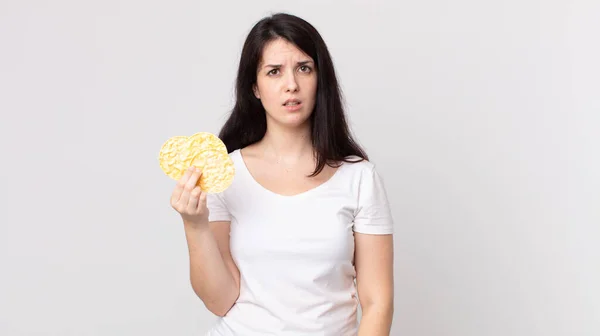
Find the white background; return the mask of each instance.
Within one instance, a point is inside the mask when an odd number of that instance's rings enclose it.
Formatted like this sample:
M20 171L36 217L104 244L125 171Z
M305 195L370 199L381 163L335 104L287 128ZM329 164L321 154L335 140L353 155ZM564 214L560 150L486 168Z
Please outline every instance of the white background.
M233 103L233 88L241 46L250 27L265 15L282 10L304 17L320 31L330 48L343 88L353 130L384 177L396 221L396 306L392 336L600 335L600 156L600 43L599 2L590 0L556 1L305 1L295 4L272 1L30 1L0 0L0 179L0 335L200 335L215 320L190 288L187 249L180 219L168 202L175 182L161 172L157 158L161 144L170 137L204 131L217 133Z

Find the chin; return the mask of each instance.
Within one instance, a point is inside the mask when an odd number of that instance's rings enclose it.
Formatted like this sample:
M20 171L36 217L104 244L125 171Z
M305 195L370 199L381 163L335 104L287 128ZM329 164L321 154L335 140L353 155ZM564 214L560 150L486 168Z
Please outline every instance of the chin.
M272 118L274 122L285 127L292 128L296 128L301 127L306 125L309 121L310 114L299 112L294 113L287 113L279 115L274 118Z

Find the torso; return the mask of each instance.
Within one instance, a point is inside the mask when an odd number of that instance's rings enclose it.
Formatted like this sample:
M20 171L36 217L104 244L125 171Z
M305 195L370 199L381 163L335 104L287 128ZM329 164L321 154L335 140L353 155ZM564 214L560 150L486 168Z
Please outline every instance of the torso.
M357 314L358 304L354 264L354 218L359 209L360 181L371 176L372 163L344 163L338 168L326 167L316 178L306 178L313 170L314 161L293 173L269 163L247 148L230 153L235 166L235 177L232 185L221 194L211 196L223 203L213 203L212 213L225 211L231 215L230 248L232 257L240 272L240 295L233 307L206 336L270 336L303 336L312 335L335 336L355 336L357 331Z

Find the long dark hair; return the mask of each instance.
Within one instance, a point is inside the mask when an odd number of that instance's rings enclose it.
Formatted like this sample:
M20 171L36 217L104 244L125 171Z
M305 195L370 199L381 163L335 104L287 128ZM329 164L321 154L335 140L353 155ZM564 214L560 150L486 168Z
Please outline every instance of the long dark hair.
M317 77L317 86L315 106L311 117L311 137L317 163L311 177L319 174L326 164L334 167L343 161L352 162L347 156L357 156L359 161L368 159L367 154L352 137L346 119L340 89L331 57L327 47L321 36L313 26L299 17L284 13L278 13L259 20L250 31L242 48L235 89L236 101L231 113L221 130L219 136L230 153L259 141L264 137L267 127L265 110L260 101L253 95L253 86L256 82L258 65L265 45L269 42L278 38L282 38L293 44L311 57L315 62Z

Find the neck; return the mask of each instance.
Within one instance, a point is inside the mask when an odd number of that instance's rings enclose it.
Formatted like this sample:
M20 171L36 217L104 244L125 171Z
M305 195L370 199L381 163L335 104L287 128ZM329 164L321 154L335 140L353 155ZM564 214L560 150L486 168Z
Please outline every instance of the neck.
M313 150L310 131L311 133L310 125L303 125L302 127L294 128L272 127L268 127L264 137L260 142L265 156L280 162L288 164L294 164L303 159L310 157L312 160Z

